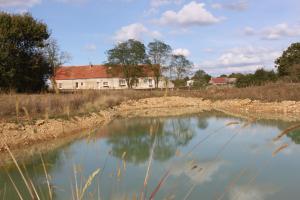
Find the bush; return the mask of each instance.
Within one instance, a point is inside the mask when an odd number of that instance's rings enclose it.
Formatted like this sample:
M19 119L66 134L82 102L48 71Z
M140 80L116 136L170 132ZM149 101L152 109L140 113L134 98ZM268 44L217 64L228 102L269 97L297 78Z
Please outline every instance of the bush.
M257 69L254 74L247 74L245 75L239 74L238 79L236 83L236 86L241 88L243 87L256 86L260 86L265 84L269 82L276 82L278 78L277 79L277 75L273 70L271 71L267 71L263 69Z

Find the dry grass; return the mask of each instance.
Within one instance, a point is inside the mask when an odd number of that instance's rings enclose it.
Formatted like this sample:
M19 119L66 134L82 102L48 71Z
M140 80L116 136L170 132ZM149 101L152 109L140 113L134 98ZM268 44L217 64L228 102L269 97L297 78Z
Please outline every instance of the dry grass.
M59 118L68 118L71 116L89 114L87 113L95 112L118 105L122 102L130 99L134 100L156 96L162 96L163 92L161 91L82 91L74 93L52 94L50 93L42 94L0 94L0 121L10 121L38 119Z
M235 99L245 99L247 98L255 100L259 100L268 102L279 101L289 100L296 101L300 101L300 84L276 83L271 83L263 86L259 86L244 88L212 88L200 90L202 92L196 91L191 91L193 96L201 97L214 100Z
M53 118L68 118L77 115L81 115L99 111L108 108L118 105L122 102L128 100L136 100L151 97L161 97L166 95L166 92L161 90L142 91L132 90L107 90L105 91L78 91L73 93L51 94L53 93L37 94L0 94L0 121L7 121L32 120L40 118L44 119ZM167 95L171 96L196 97L213 100L236 99L242 99L249 98L254 100L271 101L293 100L298 101L300 100L300 84L291 84L277 83L258 87L240 88L222 88L218 87L196 90L168 90Z
M290 127L289 127L281 132L281 133L274 138L273 141L277 141L285 135L286 135L292 131L298 129L300 129L300 124L295 124L297 125L294 125Z

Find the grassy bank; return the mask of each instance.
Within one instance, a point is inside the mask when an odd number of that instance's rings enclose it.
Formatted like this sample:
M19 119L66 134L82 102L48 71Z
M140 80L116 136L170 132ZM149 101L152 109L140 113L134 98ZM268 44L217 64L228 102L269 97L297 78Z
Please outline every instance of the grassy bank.
M103 91L80 91L72 93L53 94L49 93L41 94L0 94L0 121L22 121L26 120L28 121L41 118L45 119L50 118L64 118L96 112L111 107L118 105L122 102L129 100L135 100L152 97L160 97L165 95L166 91L156 90L148 91L126 90L107 90ZM247 99L260 100L269 102L289 100L296 101L300 101L300 84L270 84L265 86L244 88L214 88L195 90L178 90L168 91L167 95L170 96L195 97L214 100L237 99Z

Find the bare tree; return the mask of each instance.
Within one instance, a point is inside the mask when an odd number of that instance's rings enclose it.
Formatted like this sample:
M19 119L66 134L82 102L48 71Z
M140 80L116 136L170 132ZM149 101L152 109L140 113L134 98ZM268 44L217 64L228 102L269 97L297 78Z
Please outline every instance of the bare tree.
M148 57L151 62L153 70L155 77L155 87L158 88L159 79L160 79L163 73L166 69L166 64L168 61L170 57L172 49L171 48L167 43L166 45L163 41L155 40L154 41L149 43L148 46Z
M47 40L45 50L44 48L44 53L49 62L52 69L52 73L53 73L50 79L51 81L52 86L56 93L59 93L55 79L56 68L70 61L71 59L71 58L70 54L64 51L61 51L56 40L52 38L51 38Z
M176 77L176 79L183 79L184 76L188 75L190 71L193 66L193 63L186 58L185 56L181 55L172 55L172 57L170 67L170 75L173 71L175 73Z

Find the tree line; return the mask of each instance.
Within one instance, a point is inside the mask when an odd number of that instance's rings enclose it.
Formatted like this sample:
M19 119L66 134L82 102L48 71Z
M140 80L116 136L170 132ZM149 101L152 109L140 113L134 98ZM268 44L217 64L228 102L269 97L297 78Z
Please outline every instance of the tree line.
M286 82L300 82L300 43L293 43L284 51L280 57L275 60L275 67L276 71L274 70L267 70L263 68L259 68L253 73L244 74L242 73L233 73L228 75L224 74L218 77L237 78L236 87L244 88L243 87L259 86L263 85L267 83L279 81ZM202 70L198 70L192 78L195 82L194 83L194 87L203 87L208 85L211 76ZM185 79L188 80L188 78Z
M286 82L300 82L300 43L293 43L284 51L280 57L275 60L275 69L278 71L270 70L266 70L262 68L258 69L253 73L248 74L234 73L228 75L220 75L224 77L237 78L236 87L244 87L259 86L263 85L267 83L279 81Z
M29 13L25 14L11 14L0 11L0 91L7 91L13 90L19 92L35 92L47 89L47 81L51 81L55 89L56 84L53 78L56 67L60 66L70 60L70 56L65 52L61 51L55 39L51 38L51 33L45 23L33 18ZM141 76L143 71L141 65L146 65L150 66L155 76L155 84L158 88L158 82L163 74L172 79L181 79L189 73L193 65L184 55L173 55L171 46L159 40L155 40L146 46L142 42L131 39L117 44L111 49L107 51L107 60L106 64L113 67L116 66L121 67L127 83L130 88L136 83L138 77Z
M145 65L151 68L155 77L155 85L157 89L159 81L163 75L171 79L181 79L188 74L193 66L193 63L187 59L184 55L176 55L172 54L172 50L171 46L159 40L155 40L151 42L146 46L142 42L133 39L129 39L129 40L116 44L113 48L107 51L107 61L106 65L114 67L114 66L119 67L121 66L126 81L129 88L132 88L135 83L137 82L137 78L144 75L141 65Z
M51 37L51 32L45 23L34 18L29 14L11 14L0 11L0 91L7 91L14 90L18 92L35 92L47 89L47 81L51 80L54 90L56 84L54 79L52 78L55 73L55 69L70 60L69 54L60 50L56 40ZM174 55L171 46L160 40L155 40L146 45L139 41L130 39L117 44L106 52L107 56L106 65L111 66L112 70L117 65L121 70L130 89L137 82L137 78L143 75L142 65L146 65L151 68L155 78L155 86L158 87L158 83L163 75L174 82L176 86L185 86L186 80L190 80L191 70L194 64L183 55ZM258 69L252 74L231 74L227 77L233 77L238 79L236 86L243 87L261 85L267 82L273 82L280 80L295 82L300 82L300 43L293 43L275 62L275 67L277 71L269 71L262 69ZM200 87L206 86L212 77L201 69L194 73L192 78L195 82L195 86Z
M46 24L33 18L30 14L11 14L3 12L0 12L0 90L5 91L14 90L18 92L35 92L47 89L46 81L50 79L54 73L55 67L65 62L68 58L66 53L60 51L56 41L50 37L51 34Z

